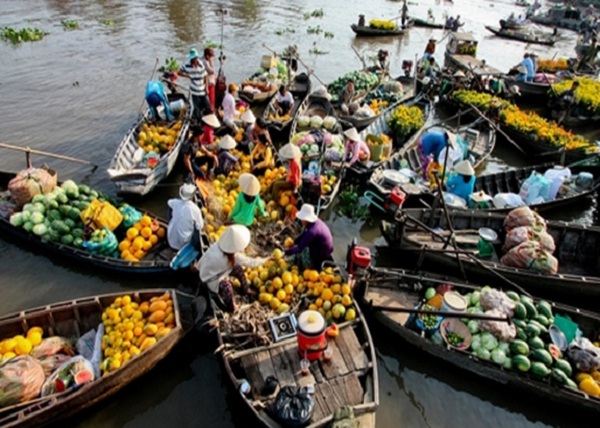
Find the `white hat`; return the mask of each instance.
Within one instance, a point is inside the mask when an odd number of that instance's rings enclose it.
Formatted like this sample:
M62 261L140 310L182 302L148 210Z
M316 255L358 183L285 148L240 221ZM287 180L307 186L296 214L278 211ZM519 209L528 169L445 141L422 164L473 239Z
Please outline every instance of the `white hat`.
M475 172L471 164L468 160L464 160L454 165L454 169L457 173L468 176L471 176L475 174Z
M203 122L210 126L214 128L216 128L220 127L220 123L217 117L213 113L202 117Z
M315 213L315 209L313 205L304 203L296 215L297 219L306 221L312 223L314 223L318 218L316 214Z
M475 202L485 202L492 201L493 199L490 195L486 194L483 190L478 192L472 193L469 198Z
M233 149L237 144L233 137L229 135L225 135L220 139L219 144L219 148L226 149Z
M344 131L344 135L350 139L354 141L358 141L360 138L358 133L355 127L351 127L353 128L347 129L348 130Z
M461 70L459 70L455 72L453 76L456 77L465 77L465 75L463 71Z
M250 231L246 226L240 225L232 225L227 228L220 237L218 241L219 248L225 253L232 254L242 251L247 247L250 242Z
M253 174L249 173L244 173L239 176L238 181L242 192L249 196L255 196L259 193L260 189L260 183L258 179Z
M280 149L278 153L281 158L288 159L298 159L302 157L302 153L300 149L296 145L289 143L288 143L283 146Z
M190 183L185 183L180 187L179 192L180 198L186 200L190 200L194 195L196 191L196 186Z
M445 134L446 134L448 141L453 148L456 149L458 148L457 139L457 137L455 133L448 131L447 130Z
M255 123L256 119L253 113L250 109L247 109L241 116L240 118L243 122L252 124Z

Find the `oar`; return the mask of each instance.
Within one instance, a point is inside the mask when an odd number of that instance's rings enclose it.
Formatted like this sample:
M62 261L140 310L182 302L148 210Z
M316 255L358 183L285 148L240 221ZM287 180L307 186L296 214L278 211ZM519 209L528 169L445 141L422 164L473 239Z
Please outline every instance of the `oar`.
M29 167L31 167L31 163L30 154L34 154L41 155L74 162L93 166L93 171L95 171L98 166L90 161L80 159L62 155L52 153L26 147L25 148L4 143L0 142L0 147L22 152L26 153L27 165Z
M471 108L477 113L492 126L495 130L503 135L511 145L512 145L520 152L527 157L529 155L511 138L496 124L490 119L473 104L470 104Z
M391 307L380 305L373 305L371 300L368 307L371 310L376 310L392 312L407 313L415 314L434 315L441 316L445 318L460 318L482 320L495 321L511 323L511 319L508 317L498 317L482 314L462 312L440 311L430 311L411 308Z

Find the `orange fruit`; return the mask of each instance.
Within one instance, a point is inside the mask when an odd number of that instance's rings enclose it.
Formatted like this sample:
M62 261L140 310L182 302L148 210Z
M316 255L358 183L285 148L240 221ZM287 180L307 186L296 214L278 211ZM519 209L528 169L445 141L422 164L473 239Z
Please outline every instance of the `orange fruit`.
M145 255L145 252L141 249L137 251L132 256L138 260L142 259Z
M132 240L139 235L139 230L134 227L132 227L127 230L126 235L129 240Z
M140 222L143 227L147 227L151 225L152 221L151 217L147 215L144 215L140 220Z
M129 249L128 249L121 251L121 258L125 260L132 256L132 255Z
M118 249L122 252L125 250L129 249L129 248L131 245L131 241L127 240L124 240L119 243Z
M161 227L160 226L156 232L156 236L157 234L158 238L164 238L166 231L165 233L165 228Z
M153 246L154 245L159 242L159 240L158 236L153 234L153 235L150 236L149 240Z
M139 222L138 222L134 224L133 228L137 229L138 231L142 231L141 230L144 226Z
M146 252L150 250L152 247L152 243L149 241L145 241L142 247L142 250Z
M152 229L148 226L144 226L140 232L141 236L147 239L151 236L152 236Z

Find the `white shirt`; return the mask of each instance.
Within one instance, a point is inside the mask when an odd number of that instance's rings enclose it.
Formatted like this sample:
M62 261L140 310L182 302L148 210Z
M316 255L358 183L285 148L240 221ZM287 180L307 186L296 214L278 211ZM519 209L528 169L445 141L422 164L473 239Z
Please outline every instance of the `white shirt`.
M167 234L168 244L174 249L179 250L189 242L194 229L194 224L199 231L203 229L204 223L200 209L194 202L180 199L170 199L167 204L172 210L172 217L168 225Z
M293 100L294 101L292 93L289 91L288 90L284 96L283 97L279 91L278 91L276 95L276 99L278 103L285 102L283 101L287 101L291 104L293 104Z
M216 294L219 290L219 282L230 274L232 267L228 263L227 257L222 251L217 243L213 243L200 259L198 263L199 275L202 282L206 283L210 290ZM264 264L267 258L252 258L247 256L242 253L235 253L235 262L241 266L254 267Z
M223 121L232 120L235 118L236 111L235 106L235 99L231 93L227 93L224 97L222 102L223 114Z

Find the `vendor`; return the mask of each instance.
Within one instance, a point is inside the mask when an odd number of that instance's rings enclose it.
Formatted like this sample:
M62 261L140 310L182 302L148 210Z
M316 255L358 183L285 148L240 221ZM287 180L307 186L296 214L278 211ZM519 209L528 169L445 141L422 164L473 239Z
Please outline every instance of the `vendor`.
M242 173L238 179L241 191L229 216L228 219L238 224L249 226L253 224L257 209L261 217L266 217L265 205L259 195L260 189L260 182L255 176L249 173Z
M202 117L202 124L204 132L203 134L201 143L204 145L214 145L215 141L215 130L221 126L221 125L216 115L211 113Z
M149 107L151 120L156 120L160 118L158 114L157 107L162 104L165 112L166 118L169 121L175 119L169 105L165 87L162 82L155 80L150 80L146 86L145 99Z
M422 168L421 173L426 177L428 166L431 160L437 160L442 150L449 144L456 150L458 147L456 135L450 131L430 130L421 136L419 147L419 152Z
M189 140L184 143L181 150L182 154L183 163L190 176L194 180L200 179L204 180L208 179L210 172L214 170L218 165L218 157L212 150L210 145L204 144L202 142L204 135L204 129L200 126L194 126L192 129L192 134ZM207 165L207 169L206 174L202 169L202 165Z
M237 113L235 95L239 89L235 83L230 83L228 87L228 92L224 97L221 106L223 110L223 123L228 129L230 133L237 134L238 128L235 122L235 118Z
M296 215L296 218L301 221L304 228L303 232L295 239L294 244L291 248L285 250L285 255L296 255L302 269L309 268L316 269L320 269L323 262L328 261L333 261L332 255L334 250L332 234L325 222L318 218L315 212L314 206L310 204L303 204L300 210Z
M468 160L464 160L455 165L449 177L446 182L446 187L447 191L462 198L466 201L469 201L469 196L473 193L475 184L475 172L471 164Z
M254 175L263 175L266 170L274 167L274 160L272 150L272 143L266 122L262 118L258 118L255 123L251 138L254 145L251 155L252 171Z
M241 140L238 145L238 150L242 151L244 154L249 155L251 151L251 144L250 146L252 132L256 121L256 119L253 113L249 108L240 117L242 124L243 134Z
M362 162L366 162L371 158L369 146L365 142L361 140L356 128L353 127L343 132L346 138L345 151L343 158L347 165L350 166L358 161Z
M290 113L294 106L294 99L292 93L287 90L286 86L283 83L279 88L275 98L274 106L279 116L284 116Z
M296 193L301 183L301 169L300 160L302 155L300 149L295 145L291 143L286 143L278 152L280 158L284 163L287 172L286 177L275 180L272 185L271 196L271 200L277 201L282 191L290 190L294 193Z
M355 95L355 85L353 79L348 79L346 84L340 92L339 97L340 108L342 112L347 115L349 114L352 115L356 110L358 106L357 106L352 102Z
M237 309L234 299L232 277L240 282L240 290L242 295L252 294L252 290L248 289L248 283L242 266L255 267L264 264L267 259L257 258L250 258L242 253L250 242L250 231L243 225L232 225L225 230L216 243L212 244L206 252L200 259L197 265L201 282L206 285L218 304L228 311L233 313Z
M234 138L226 134L220 140L218 144L217 161L218 166L215 169L215 174L222 174L228 176L234 167L238 162L238 158L229 151L236 147L236 145Z
M204 222L202 216L201 211L197 204L192 200L196 192L196 186L190 183L186 183L181 186L179 190L180 199L169 199L168 206L171 211L171 217L167 229L167 241L172 249L179 250L191 241L193 233L200 233L204 226Z

